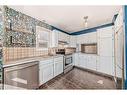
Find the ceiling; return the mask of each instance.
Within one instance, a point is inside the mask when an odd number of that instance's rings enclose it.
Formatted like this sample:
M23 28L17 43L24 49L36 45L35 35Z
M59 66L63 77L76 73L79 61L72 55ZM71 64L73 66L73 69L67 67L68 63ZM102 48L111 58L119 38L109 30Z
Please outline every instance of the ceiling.
M40 20L45 20L46 22L47 23L56 27L60 29L70 33L78 31L89 28L95 27L101 25L109 23L111 23L114 15L118 13L118 12L121 7L122 6L8 6L10 7L26 14L35 18L36 18ZM85 27L83 16L88 16L88 27L86 28Z

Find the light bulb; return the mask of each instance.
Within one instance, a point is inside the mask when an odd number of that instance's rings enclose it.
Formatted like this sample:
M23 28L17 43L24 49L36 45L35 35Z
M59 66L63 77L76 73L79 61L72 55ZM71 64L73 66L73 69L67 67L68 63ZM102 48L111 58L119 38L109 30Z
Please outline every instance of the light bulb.
M88 25L87 21L86 23L85 21L85 27L89 26Z

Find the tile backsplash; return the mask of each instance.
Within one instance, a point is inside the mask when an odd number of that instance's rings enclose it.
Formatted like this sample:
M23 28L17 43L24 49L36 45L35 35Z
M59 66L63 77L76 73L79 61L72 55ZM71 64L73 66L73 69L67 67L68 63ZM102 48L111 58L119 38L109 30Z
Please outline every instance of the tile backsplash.
M45 55L49 54L48 53L48 50L38 51L36 49L36 26L40 26L46 28L50 30L52 30L52 26L48 25L48 24L38 20L34 18L17 11L13 9L6 6L4 6L4 21L5 25L4 38L3 51L4 63L8 62L7 61L19 59L30 57Z
M29 47L3 47L3 53L4 57L3 55L5 64L7 61L15 60L19 59L32 57L39 56L48 55L48 50L43 51L39 51L35 49L37 48Z

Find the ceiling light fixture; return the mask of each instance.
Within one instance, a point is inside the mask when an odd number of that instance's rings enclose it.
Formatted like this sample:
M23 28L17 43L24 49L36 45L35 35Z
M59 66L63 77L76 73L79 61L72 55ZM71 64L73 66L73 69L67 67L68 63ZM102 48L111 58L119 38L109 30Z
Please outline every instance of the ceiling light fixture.
M85 23L85 27L88 27L88 16L84 16Z

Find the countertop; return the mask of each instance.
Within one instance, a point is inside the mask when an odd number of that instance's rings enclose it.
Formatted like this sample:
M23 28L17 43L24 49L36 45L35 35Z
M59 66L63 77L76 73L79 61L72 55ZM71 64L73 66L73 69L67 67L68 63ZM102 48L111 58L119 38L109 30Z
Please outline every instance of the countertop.
M26 64L31 62L38 61L38 62L41 61L51 59L58 57L62 56L61 57L64 55L56 54L58 55L54 55L50 56L52 55L47 55L35 57L26 58L15 60L9 61L4 64L3 65L4 69L6 67L18 65L22 64Z

